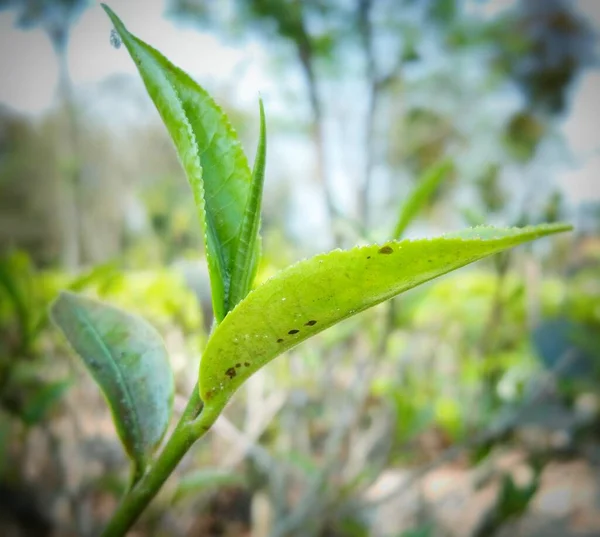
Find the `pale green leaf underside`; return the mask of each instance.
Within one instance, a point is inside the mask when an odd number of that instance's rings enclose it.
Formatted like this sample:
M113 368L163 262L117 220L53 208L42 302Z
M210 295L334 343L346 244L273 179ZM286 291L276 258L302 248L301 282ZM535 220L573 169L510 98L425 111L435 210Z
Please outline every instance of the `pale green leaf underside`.
M206 252L209 267L214 313L219 322L232 306L229 295L232 275L236 265L236 256L243 219L250 196L252 178L248 162L235 132L224 113L204 89L183 71L175 66L158 51L129 32L111 9L103 5L139 71L148 92L160 114L173 140L192 189L201 222L205 232Z
M143 319L97 301L64 290L52 305L50 311L53 322L62 330L70 344L78 354L101 389L109 405L120 438L128 454L139 470L144 468L145 464L160 442L167 428L171 414L174 391L174 381L167 354L162 339L156 330Z
M542 236L571 229L567 225L556 224L508 229L478 228L434 239L394 241L382 245L360 247L345 251L338 250L300 262L282 271L253 291L233 310L215 330L207 345L201 361L199 374L200 394L210 412L216 415L239 386L251 375L281 353L340 321L436 277L495 253Z

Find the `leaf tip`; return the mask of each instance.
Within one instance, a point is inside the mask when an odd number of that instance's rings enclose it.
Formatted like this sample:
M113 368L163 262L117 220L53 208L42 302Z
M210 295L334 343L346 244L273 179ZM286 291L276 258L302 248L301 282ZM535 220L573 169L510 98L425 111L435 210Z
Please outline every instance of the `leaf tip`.
M262 96L259 91L258 96L259 109L260 125L260 129L261 137L263 137L266 146L266 119L265 115L264 102Z
M575 229L573 225L569 223L565 222L559 222L552 224L548 224L548 226L554 226L556 230L556 232L567 232L574 231Z
M115 28L121 37L122 39L124 33L127 33L125 26L121 20L111 8L105 3L101 3L100 5L111 20Z
M111 15L115 15L114 11L105 3L101 1L100 5L104 10L107 14Z
M101 2L100 5L105 12L112 18L113 15L115 15L111 8L105 3Z

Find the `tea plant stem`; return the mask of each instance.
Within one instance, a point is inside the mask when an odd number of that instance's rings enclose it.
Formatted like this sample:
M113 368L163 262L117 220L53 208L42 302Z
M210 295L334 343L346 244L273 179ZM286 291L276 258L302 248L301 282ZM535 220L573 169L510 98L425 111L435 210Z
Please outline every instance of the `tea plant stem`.
M206 433L217 417L214 413L206 412L199 395L198 385L196 385L185 409L175 429L157 459L153 462L135 485L127 492L104 531L101 537L120 537L125 535L160 489L166 480L195 441Z

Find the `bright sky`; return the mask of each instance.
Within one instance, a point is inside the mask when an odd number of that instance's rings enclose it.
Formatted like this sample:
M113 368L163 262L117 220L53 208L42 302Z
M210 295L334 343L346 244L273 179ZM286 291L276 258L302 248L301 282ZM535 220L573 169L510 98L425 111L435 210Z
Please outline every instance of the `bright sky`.
M172 21L164 18L165 0L145 0L143 4L143 14L140 15L139 3L128 0L111 0L110 5L119 15L131 31L147 41L160 44L160 50L176 64L197 77L204 79L214 77L222 80L230 77L234 70L244 68L244 82L238 97L242 101L251 100L255 105L257 93L266 82L256 66L264 64L261 60L261 47L254 42L245 43L243 49L233 47L220 41L214 35L203 33L196 28L177 25ZM57 78L56 61L46 35L41 30L23 31L13 28L13 13L4 11L0 13L0 71L3 75L0 85L0 101L20 111L38 113L51 105L55 91ZM109 44L111 24L101 7L97 5L85 11L73 28L69 50L69 64L72 78L75 85L96 83L110 75L121 73L135 74L135 67L127 54L122 50L116 51Z
M258 41L249 41L237 47L221 41L215 36L164 18L165 0L144 0L142 16L139 9L140 3L129 0L111 0L110 4L133 32L150 43L160 43L160 50L176 64L206 83L212 79L219 81L231 79L233 73L243 73L243 79L236 86L236 105L255 107L257 92L268 93L270 84L275 84L274 78L264 71L268 53ZM37 114L52 104L56 86L56 61L46 36L41 30L23 31L13 28L13 16L11 12L0 12L0 102L20 111ZM571 171L560 176L573 201L600 198L597 175L600 165L600 129L595 112L600 91L600 74L591 71L583 78L575 89L572 112L565 123L563 130L568 139L576 159L585 165L576 163ZM69 63L74 85L91 85L111 75L122 73L136 74L133 63L123 50L114 50L109 43L111 24L98 4L85 11L73 29L69 51ZM600 29L600 0L579 0L580 8ZM490 14L510 4L514 0L493 0L483 5Z
M160 43L160 50L176 64L197 77L226 79L237 69L244 68L244 84L238 88L240 100L255 103L258 90L264 91L269 79L260 72L265 56L264 49L255 41L246 42L242 47L224 43L212 34L203 33L196 28L178 24L164 18L166 0L144 0L142 15L139 3L129 0L110 0L110 4L133 32L151 43ZM46 35L40 30L22 31L13 27L13 13L4 10L0 15L0 71L3 75L0 81L0 101L20 111L36 113L51 105L56 85L56 62ZM115 73L135 74L135 69L127 54L115 51L108 45L111 25L98 3L84 12L73 28L69 53L69 61L72 78L76 85L93 83ZM511 4L515 0L473 0L473 5L491 15ZM580 7L600 29L600 2L596 0L579 0Z

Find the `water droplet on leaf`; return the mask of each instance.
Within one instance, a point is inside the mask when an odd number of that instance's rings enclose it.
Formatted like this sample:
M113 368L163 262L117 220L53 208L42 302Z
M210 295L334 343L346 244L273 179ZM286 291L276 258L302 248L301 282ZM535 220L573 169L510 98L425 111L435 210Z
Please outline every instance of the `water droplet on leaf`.
M118 49L121 47L122 42L120 37L118 33L115 28L112 28L110 34L110 43L113 48Z

